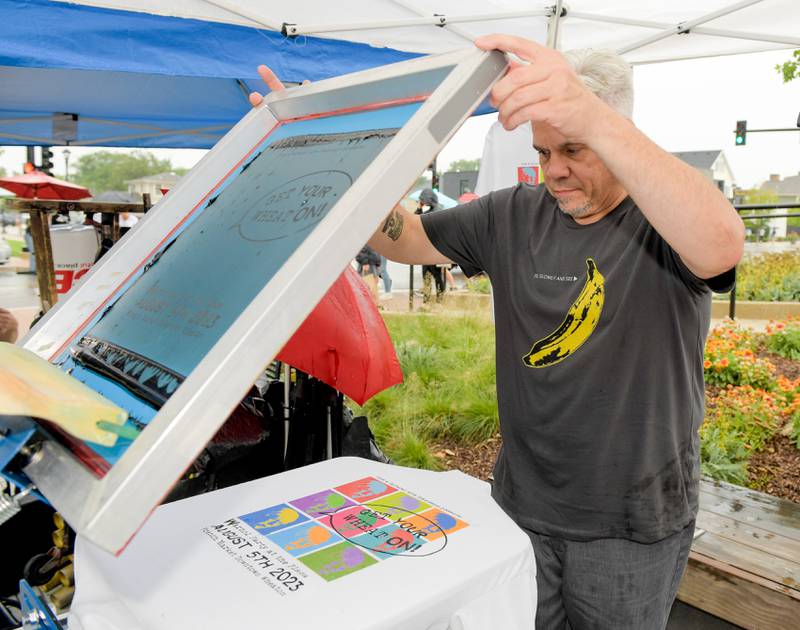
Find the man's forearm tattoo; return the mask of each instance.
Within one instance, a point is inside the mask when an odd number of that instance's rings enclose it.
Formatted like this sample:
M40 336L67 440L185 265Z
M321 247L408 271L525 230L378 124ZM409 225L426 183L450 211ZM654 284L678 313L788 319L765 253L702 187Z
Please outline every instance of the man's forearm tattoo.
M393 210L385 221L381 231L388 236L391 240L396 241L399 239L403 230L404 220L403 216L395 210Z

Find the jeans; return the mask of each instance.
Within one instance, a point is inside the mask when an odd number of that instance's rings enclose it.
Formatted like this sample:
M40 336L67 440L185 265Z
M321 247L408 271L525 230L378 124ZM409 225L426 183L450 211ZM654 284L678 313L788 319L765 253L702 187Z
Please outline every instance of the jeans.
M694 526L693 522L682 530L658 542L645 544L623 539L608 538L589 541L574 541L539 534L525 529L531 539L536 556L538 597L536 619L536 630L664 630L683 574L687 564L689 551L693 540Z

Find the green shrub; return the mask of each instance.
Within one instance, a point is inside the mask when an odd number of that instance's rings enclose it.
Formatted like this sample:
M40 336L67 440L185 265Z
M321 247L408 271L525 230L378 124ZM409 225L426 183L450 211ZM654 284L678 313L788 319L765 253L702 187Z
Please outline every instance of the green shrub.
M769 350L785 358L792 360L800 360L800 319L796 318L790 318L785 321L772 324L767 327L766 346Z
M439 468L437 460L432 454L423 437L411 429L407 429L400 434L396 444L393 450L393 460L399 465L415 468L423 469L436 470Z
M702 474L717 480L740 485L746 484L748 477L747 461L749 454L746 448L736 437L726 433L718 427L710 427L705 431L701 431L701 464Z
M437 362L437 355L439 351L436 347L430 347L422 346L412 341L399 343L395 348L399 359L404 376L407 378L414 374L426 385L435 379L442 371L438 369Z
M471 292L483 294L489 294L491 290L491 284L489 278L484 274L480 274L467 280L466 285L467 289Z
M761 301L800 301L800 252L784 252L767 254L745 258L737 268L737 274L736 287L737 299Z

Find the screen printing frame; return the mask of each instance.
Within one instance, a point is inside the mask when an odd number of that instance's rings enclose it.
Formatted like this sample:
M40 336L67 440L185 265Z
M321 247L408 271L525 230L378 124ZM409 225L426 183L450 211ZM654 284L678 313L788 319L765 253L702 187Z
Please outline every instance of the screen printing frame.
M420 58L269 94L263 104L249 113L85 276L83 282L57 304L23 340L21 345L52 362L58 362L104 308L119 296L134 275L173 236L223 179L240 166L279 124L408 102L424 102L262 289L160 409L145 430L102 478L96 477L56 439L45 439L23 470L77 532L111 553L119 553L178 479L208 443L270 359L274 357L402 196L463 122L483 100L508 65L502 53L467 49L439 55Z

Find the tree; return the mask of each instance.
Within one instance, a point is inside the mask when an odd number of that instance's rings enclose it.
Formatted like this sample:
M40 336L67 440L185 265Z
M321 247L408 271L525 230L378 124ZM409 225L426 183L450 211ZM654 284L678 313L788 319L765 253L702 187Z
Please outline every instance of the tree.
M158 159L151 153L143 151L134 151L130 153L117 153L109 151L99 151L81 157L76 161L74 181L79 184L90 189L92 193L96 195L106 191L115 190L127 190L126 181L146 176L174 170L170 159Z
M775 70L780 74L782 74L784 83L788 83L794 79L800 78L800 49L793 52L793 58L781 64L775 65Z
M479 170L481 160L479 157L474 159L463 159L457 160L451 163L448 169L449 172L454 172L475 171Z

